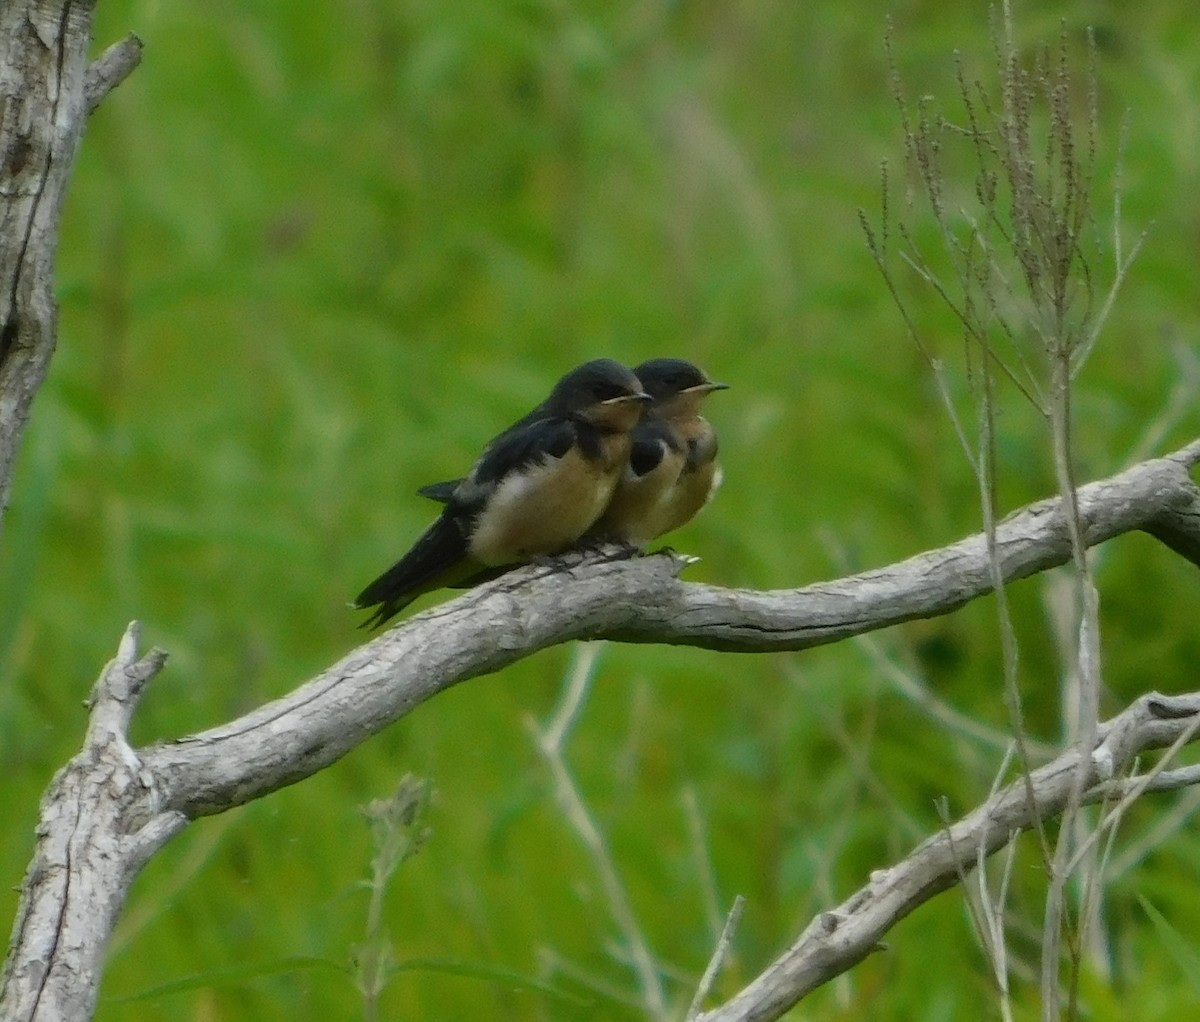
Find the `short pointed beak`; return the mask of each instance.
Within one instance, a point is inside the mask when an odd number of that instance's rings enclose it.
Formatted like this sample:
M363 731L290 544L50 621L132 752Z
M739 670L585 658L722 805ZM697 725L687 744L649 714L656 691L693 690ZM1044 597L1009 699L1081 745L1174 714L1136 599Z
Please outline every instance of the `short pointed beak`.
M654 399L648 394L643 391L639 391L604 400L600 403L606 405L621 404L630 402L649 403Z

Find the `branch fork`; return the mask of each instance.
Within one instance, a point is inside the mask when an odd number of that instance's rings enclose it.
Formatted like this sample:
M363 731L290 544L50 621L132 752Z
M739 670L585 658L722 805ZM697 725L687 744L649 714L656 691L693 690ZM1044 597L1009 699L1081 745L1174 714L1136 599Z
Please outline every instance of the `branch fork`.
M93 1011L107 938L123 905L130 885L147 860L186 825L186 816L176 811L160 811L155 777L127 742L128 725L142 693L165 663L166 654L157 648L138 656L139 628L135 621L125 630L115 658L105 667L88 700L90 718L82 750L55 776L42 802L33 857L24 881L12 943L4 967L0 1019L87 1019Z

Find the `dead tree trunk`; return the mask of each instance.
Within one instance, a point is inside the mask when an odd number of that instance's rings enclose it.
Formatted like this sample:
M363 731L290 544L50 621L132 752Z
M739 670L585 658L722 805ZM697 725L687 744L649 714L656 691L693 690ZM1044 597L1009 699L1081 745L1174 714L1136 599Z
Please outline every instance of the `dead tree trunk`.
M0 526L9 500L14 466L32 401L47 372L57 339L57 305L54 293L54 267L63 197L88 114L137 64L142 45L132 36L114 46L92 64L88 59L93 4L84 0L8 0L0 6Z

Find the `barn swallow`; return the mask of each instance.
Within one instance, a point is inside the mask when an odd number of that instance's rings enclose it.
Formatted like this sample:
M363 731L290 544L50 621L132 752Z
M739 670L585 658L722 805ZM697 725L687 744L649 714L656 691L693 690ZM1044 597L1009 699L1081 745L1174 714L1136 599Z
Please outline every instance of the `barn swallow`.
M610 359L597 359L577 367L560 379L546 400L491 441L465 478L438 487L445 509L400 560L364 589L354 606L375 609L364 627L380 626L418 597L430 591L487 575L489 569L517 564L567 549L589 530L608 504L629 458L634 428L650 398L631 370Z
M698 411L705 396L728 385L711 381L698 367L682 359L658 358L643 363L633 370L653 401L635 429L629 460L609 505L589 535L640 546L687 523L706 504L721 483L721 471L716 462L718 443L714 428Z
M608 507L588 536L640 546L687 523L709 501L722 481L722 471L715 461L718 447L715 429L699 413L700 402L711 392L728 388L727 384L711 381L696 365L681 359L663 358L646 361L634 370L653 402L636 426L629 461ZM452 480L422 486L417 493L446 504L462 480ZM526 419L537 417L540 409L535 409ZM468 581L472 584L489 576L485 575Z

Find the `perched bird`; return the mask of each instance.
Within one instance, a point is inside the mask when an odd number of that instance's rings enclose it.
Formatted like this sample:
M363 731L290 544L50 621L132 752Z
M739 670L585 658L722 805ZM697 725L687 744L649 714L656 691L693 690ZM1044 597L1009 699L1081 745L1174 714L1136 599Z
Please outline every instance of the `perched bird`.
M682 359L660 358L641 363L634 371L652 402L635 429L629 460L607 509L589 532L593 536L640 546L687 523L708 501L721 482L721 471L715 460L718 447L716 432L698 410L705 396L728 385L711 381L696 365Z
M628 462L607 508L587 536L640 546L687 523L708 501L721 483L722 472L715 461L718 447L715 429L699 413L700 402L711 392L728 388L728 384L713 382L695 365L683 359L664 358L648 360L633 370L652 402L635 428ZM446 504L463 480L452 480L423 486L417 493ZM541 414L541 405L510 430ZM492 572L466 580L472 585L498 573Z
M464 479L434 486L446 508L400 560L364 589L354 602L358 608L376 608L364 627L380 626L423 593L487 575L488 569L520 563L567 549L586 533L605 509L628 462L633 430L649 397L632 371L610 359L599 359L582 364L559 380L547 400L492 440Z

